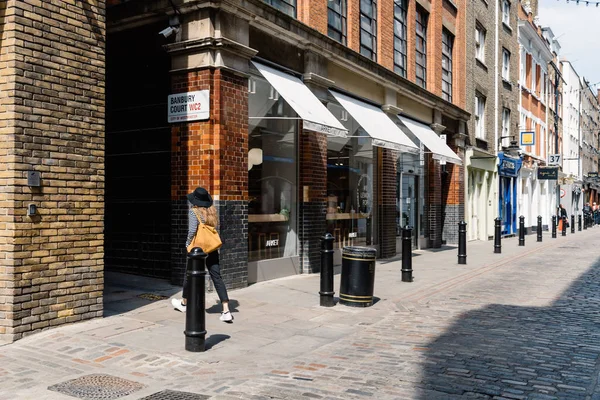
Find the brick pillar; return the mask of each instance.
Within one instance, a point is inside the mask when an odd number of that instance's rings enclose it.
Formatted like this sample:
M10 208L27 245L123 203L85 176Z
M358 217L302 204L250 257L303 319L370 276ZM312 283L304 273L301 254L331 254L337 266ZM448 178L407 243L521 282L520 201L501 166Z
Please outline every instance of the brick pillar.
M247 168L248 138L248 112L247 79L223 70L205 69L172 75L172 93L177 93L210 89L210 119L205 121L197 121L172 125L172 134L172 283L181 284L185 267L185 242L187 234L187 219L188 207L186 195L199 186L205 187L212 195L219 214L219 231L224 244L220 253L221 273L228 288L243 287L247 285L247 218L248 177Z
M103 316L103 260L105 69L105 1L99 0L92 5L88 2L71 2L65 18L66 8L56 2L24 2L18 1L0 2L0 78L0 195L0 341L12 341L39 330L63 324ZM38 172L41 178L41 186L28 186L28 171ZM27 204L35 204L39 209L32 217L26 215Z
M299 197L301 204L299 208L300 224L299 234L301 273L311 273L320 271L320 237L326 233L326 211L327 205L326 201L327 185L327 138L325 134L313 132L303 132L299 135L300 163L300 174Z
M446 164L446 175L444 180L443 195L444 213L443 238L447 244L458 244L458 223L464 219L465 212L464 201L464 166L455 164ZM450 143L450 148L464 161L464 150Z
M397 168L398 152L387 149L381 149L381 178L379 222L380 242L379 258L389 258L396 255L396 214Z

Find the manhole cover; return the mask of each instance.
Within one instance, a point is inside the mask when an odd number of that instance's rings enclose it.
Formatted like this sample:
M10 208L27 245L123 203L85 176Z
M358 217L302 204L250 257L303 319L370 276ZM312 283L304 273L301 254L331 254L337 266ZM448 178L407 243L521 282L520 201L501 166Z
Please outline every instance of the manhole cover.
M168 298L168 296L160 295L149 293L144 293L137 296L137 297L148 300L154 301L159 300L163 300Z
M162 391L143 398L139 400L206 400L210 398L210 396L192 393L176 391L168 390Z
M145 385L124 379L108 375L100 374L92 374L58 384L48 387L48 390L55 391L67 395L81 399L92 400L104 400L117 399L135 392L145 387Z

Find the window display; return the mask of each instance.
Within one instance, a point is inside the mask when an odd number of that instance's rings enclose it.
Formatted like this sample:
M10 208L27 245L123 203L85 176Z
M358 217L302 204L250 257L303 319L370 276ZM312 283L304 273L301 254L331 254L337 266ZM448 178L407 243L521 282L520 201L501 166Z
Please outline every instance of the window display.
M248 239L249 261L263 260L297 255L297 145L297 134L298 118L294 111L268 82L261 77L253 75L249 80L249 125L248 164L249 186L248 223Z
M342 107L330 101L328 108L342 123L349 132L349 138L328 138L327 163L327 231L335 237L335 244L338 248L351 245L373 245L372 209L373 205L373 163L374 153L371 138Z

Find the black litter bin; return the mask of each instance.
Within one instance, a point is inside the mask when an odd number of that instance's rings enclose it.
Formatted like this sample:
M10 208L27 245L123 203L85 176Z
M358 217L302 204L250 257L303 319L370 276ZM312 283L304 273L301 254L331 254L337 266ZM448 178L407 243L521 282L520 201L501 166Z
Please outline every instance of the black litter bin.
M342 304L354 307L370 307L373 303L374 282L375 270L376 250L369 247L347 246L342 249L342 265L339 301Z

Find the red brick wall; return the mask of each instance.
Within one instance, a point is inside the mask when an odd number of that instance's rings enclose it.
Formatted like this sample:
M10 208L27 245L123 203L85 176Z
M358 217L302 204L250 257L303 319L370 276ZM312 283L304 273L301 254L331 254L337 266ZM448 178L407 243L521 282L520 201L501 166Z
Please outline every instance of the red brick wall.
M298 1L298 7L297 18L305 24L310 26L326 36L327 34L327 23L328 15L327 4L328 0L313 0L309 1Z
M378 1L378 34L377 38L378 48L378 63L391 70L395 69L394 68L394 5L393 1Z

